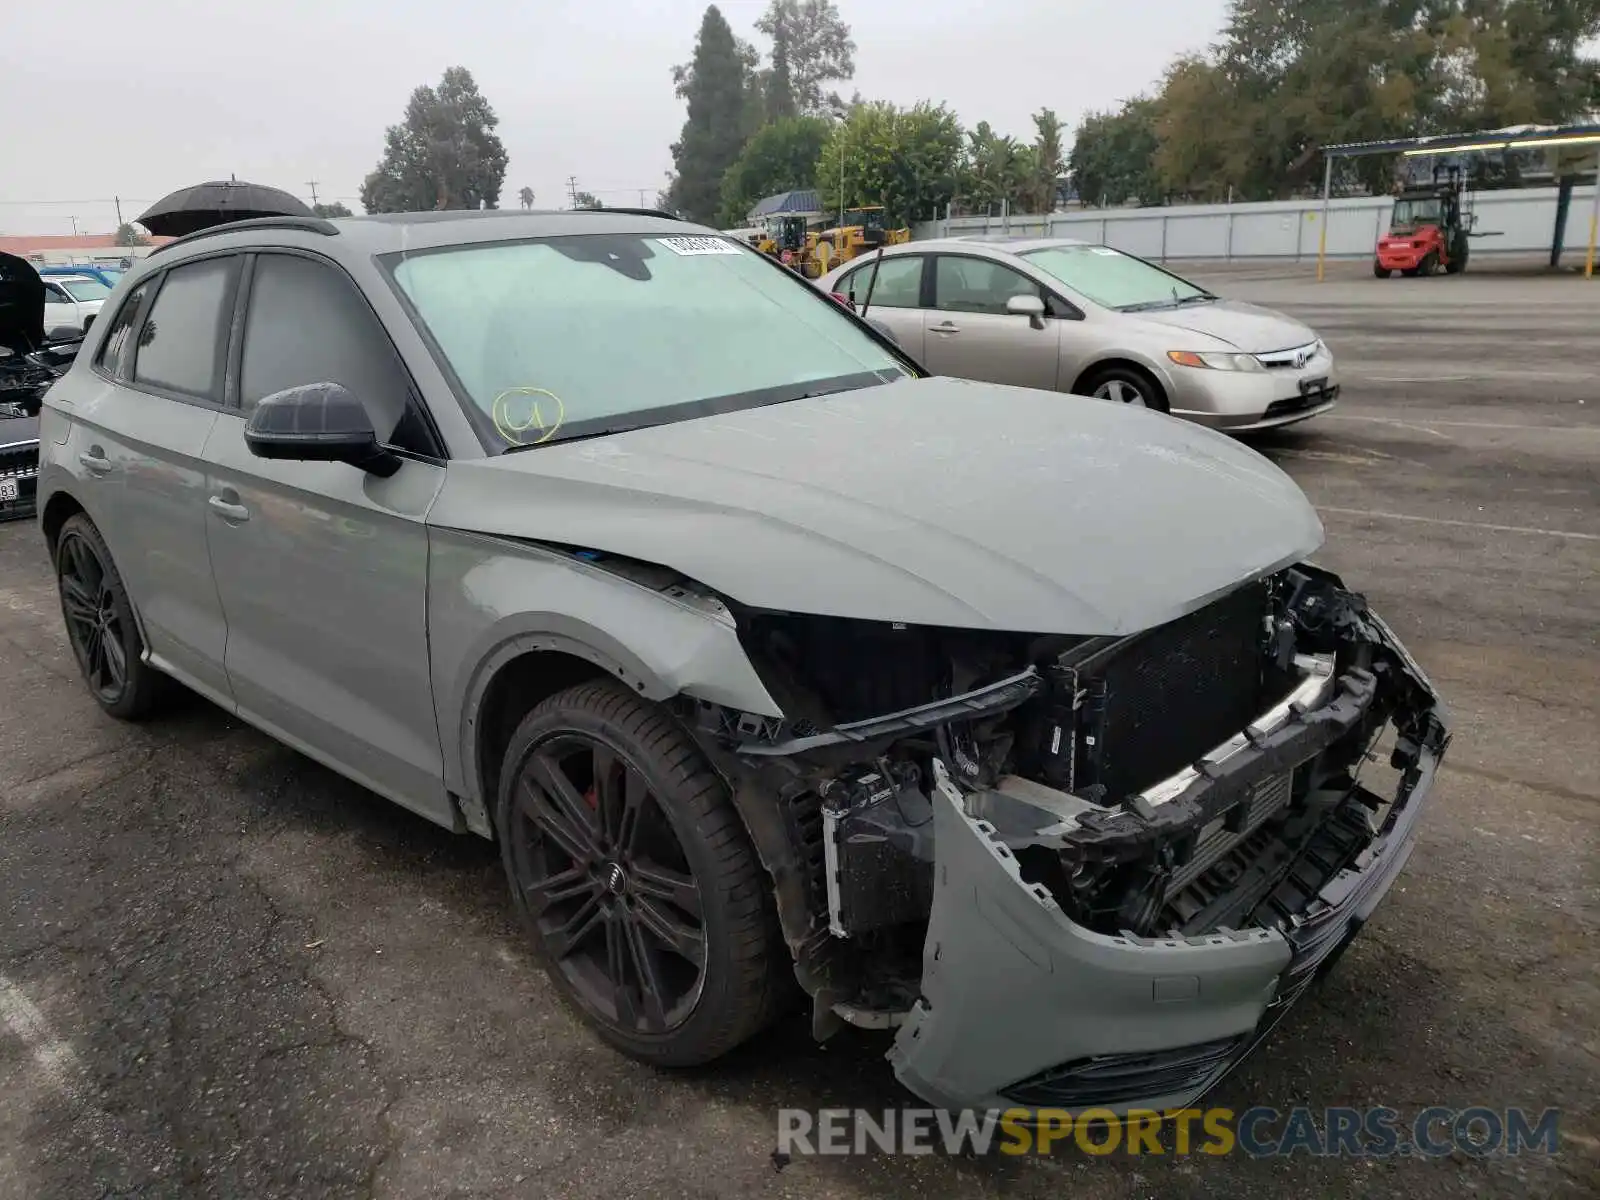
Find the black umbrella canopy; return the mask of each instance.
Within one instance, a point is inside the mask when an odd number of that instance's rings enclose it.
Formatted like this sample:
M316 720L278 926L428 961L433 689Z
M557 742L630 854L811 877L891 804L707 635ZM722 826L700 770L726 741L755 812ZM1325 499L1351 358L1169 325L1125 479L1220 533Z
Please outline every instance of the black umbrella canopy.
M151 233L160 236L181 236L229 222L252 218L280 216L314 217L313 211L296 197L280 189L258 184L230 180L208 182L177 190L153 205L135 219Z

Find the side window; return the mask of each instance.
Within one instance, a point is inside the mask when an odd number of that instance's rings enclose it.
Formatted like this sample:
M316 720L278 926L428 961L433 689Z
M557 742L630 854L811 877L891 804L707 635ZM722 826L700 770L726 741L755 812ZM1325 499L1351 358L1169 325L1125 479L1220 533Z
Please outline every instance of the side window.
M858 307L866 301L869 285L872 289L871 302L873 308L919 308L925 256L919 255L884 257L881 263L876 283L872 285L872 265L870 261L845 277L842 290Z
M1005 265L982 259L941 255L937 260L936 275L936 306L940 311L1007 315L1006 303L1013 295L1044 296L1040 285Z
M132 375L136 382L204 398L221 399L223 348L233 309L234 283L241 260L234 255L191 263L169 269L162 278L152 306L139 331Z
M131 336L142 303L150 288L150 283L144 283L126 297L118 309L102 347L97 361L103 370L117 378L125 378L133 360Z
M393 346L363 297L335 268L300 256L264 253L257 257L244 331L240 383L241 408L247 414L262 397L284 389L314 383L331 382L343 385L364 405L381 442L423 453L433 452L431 442L409 402L411 389Z
M44 281L45 303L72 303L72 299L59 285L49 281Z

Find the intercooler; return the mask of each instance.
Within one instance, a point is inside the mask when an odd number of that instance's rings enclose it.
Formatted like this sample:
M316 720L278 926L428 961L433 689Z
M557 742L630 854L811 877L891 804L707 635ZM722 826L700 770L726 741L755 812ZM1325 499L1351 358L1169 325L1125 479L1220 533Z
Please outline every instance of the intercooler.
M1188 765L1250 724L1263 708L1263 658L1268 597L1265 585L1251 585L1120 645L1106 658L1075 672L1075 684L1082 706L1078 715L1075 790L1101 785L1107 802L1116 803Z

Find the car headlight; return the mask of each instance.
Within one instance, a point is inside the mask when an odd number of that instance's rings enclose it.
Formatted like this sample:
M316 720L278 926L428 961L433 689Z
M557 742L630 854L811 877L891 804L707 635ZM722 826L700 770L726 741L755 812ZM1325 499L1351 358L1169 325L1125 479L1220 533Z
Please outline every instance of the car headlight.
M1241 353L1214 352L1168 351L1168 358L1174 363L1181 366L1229 371L1259 371L1264 370L1261 364L1253 355Z

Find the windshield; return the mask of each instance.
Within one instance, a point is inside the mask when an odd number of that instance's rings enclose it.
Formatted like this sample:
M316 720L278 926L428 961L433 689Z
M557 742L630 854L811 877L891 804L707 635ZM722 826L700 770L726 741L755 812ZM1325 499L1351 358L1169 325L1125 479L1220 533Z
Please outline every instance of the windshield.
M1400 200L1396 202L1391 223L1392 229L1413 228L1422 224L1437 223L1441 220L1442 212L1441 201L1436 197L1410 200Z
M1144 308L1166 307L1216 299L1211 293L1148 263L1106 246L1070 245L1024 252L1023 256L1035 267L1054 277L1079 294L1104 307L1126 311Z
M56 281L78 301L85 302L100 300L111 294L111 289L97 280L89 278L70 278Z
M846 226L859 226L871 230L882 230L886 228L885 213L882 208L848 210Z
M507 448L537 445L873 385L912 373L825 296L757 254L721 237L591 234L391 256L385 261L481 420Z

